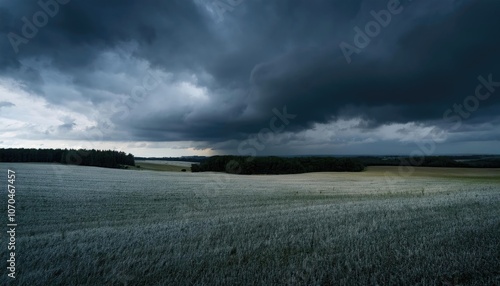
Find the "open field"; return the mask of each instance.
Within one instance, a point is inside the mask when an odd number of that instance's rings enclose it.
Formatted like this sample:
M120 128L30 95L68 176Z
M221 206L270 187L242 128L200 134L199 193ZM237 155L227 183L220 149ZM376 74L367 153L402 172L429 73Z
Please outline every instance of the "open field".
M397 167L371 167L360 173L314 173L272 176L245 176L210 173L136 171L46 164L1 164L0 171L6 175L8 167L16 171L16 200L18 273L14 285L318 285L500 285L500 169L451 169L417 168L412 176L400 175L387 179L386 172L399 174ZM0 213L7 219L6 195L3 191ZM1 259L8 259L5 239L0 248ZM2 285L10 281L3 271L0 280ZM1 188L5 190L6 178L1 181Z
M140 161L136 161L136 167L129 167L129 169L136 170L145 170L160 171L177 172L181 172L184 168L188 172L190 172L191 162L175 161L158 161L150 160L142 161L138 160Z
M148 163L155 164L166 165L177 166L186 168L187 167L191 167L192 164L199 164L195 162L182 161L178 161L160 160L136 160L137 163Z
M424 167L413 168L413 172L408 169L412 167L373 166L367 168L368 173L375 175L384 175L388 172L396 174L400 174L404 177L408 176L417 177L427 177L450 178L459 178L471 180L479 179L482 181L489 180L496 181L500 181L500 169L491 168L487 169L475 168L446 168Z

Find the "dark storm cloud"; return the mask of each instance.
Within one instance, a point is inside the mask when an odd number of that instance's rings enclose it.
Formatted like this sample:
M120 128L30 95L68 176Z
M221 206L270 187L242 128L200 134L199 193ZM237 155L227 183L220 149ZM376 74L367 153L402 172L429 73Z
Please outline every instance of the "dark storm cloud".
M19 79L53 103L65 104L60 94L43 92L41 87L45 84L40 75L46 71L28 66L25 61L47 59L50 67L73 77L70 86L85 91L83 96L98 106L106 97L95 89L104 89L108 92L127 93L119 85L90 76L101 69L100 61L103 51L120 51L125 44L134 43L132 58L147 61L151 66L179 78L186 75L197 75L199 85L207 89L211 101L200 111L181 105L171 110L148 110L145 104L125 118L111 117L115 124L133 138L154 141L186 140L219 142L243 138L265 127L273 116L272 109L287 106L288 112L299 115L286 130L296 132L340 118L362 117L364 128L370 129L385 123L428 122L446 126L443 114L455 104L463 104L468 95L474 97L479 75L486 79L491 75L494 82L500 82L500 38L496 36L500 27L500 2L491 0L479 1L400 1L401 13L392 15L390 23L373 38L368 46L353 54L349 64L339 46L343 42L354 46L355 27L365 28L366 24L374 19L371 12L386 9L392 0L366 1L277 1L245 0L230 11L225 11L221 23L215 20L218 16L212 1L117 1L85 1L73 0L66 4L58 4L59 10L29 41L18 45L19 53L14 51L8 36L11 31L22 37L23 16L30 20L41 7L37 2L12 1L0 4L0 61L2 74ZM497 117L500 103L500 88L487 99L478 101L480 105L465 120L487 121ZM164 97L176 96L165 91Z
M5 101L0 101L0 108L9 107L15 106L13 103Z
M412 120L428 120L441 118L444 112L455 103L462 103L467 96L474 95L480 74L485 78L492 74L494 82L500 82L500 39L493 36L492 31L500 28L500 18L493 16L500 11L500 3L491 1L483 1L459 7L449 15L445 15L440 19L433 19L416 23L404 34L395 39L388 52L392 54L389 58L366 57L364 52L354 57L352 64L347 64L343 57L337 57L337 61L329 60L334 57L335 51L314 50L292 54L287 58L273 62L253 72L263 90L268 95L266 104L276 104L287 101L291 110L301 109L301 119L315 121L328 120L328 115L340 113L348 115L361 114L379 122L404 122ZM496 105L500 102L500 96L492 96L482 104L487 106ZM390 25L408 25L402 17ZM402 13L411 13L412 6ZM384 35L380 35L378 40L385 40Z
M50 59L52 65L62 71L76 74L93 72L93 64L101 52L118 48L120 44L133 42L139 45L137 57L148 59L153 65L161 65L179 69L189 69L201 53L203 42L210 41L209 34L197 7L190 1L82 1L74 0L64 5L54 1L41 1L45 3L56 3L58 11L53 17L49 17L47 25L40 27L32 39L27 38L30 42L17 44L18 51L17 55L12 46L8 43L7 36L3 36L2 54L4 61L10 64L5 66L20 67L20 60L36 57L42 57ZM37 12L44 10L34 0L31 4L16 2L7 3L3 11L8 17L1 19L4 33L13 32L22 37L25 23L22 19L26 17L31 24L34 16Z

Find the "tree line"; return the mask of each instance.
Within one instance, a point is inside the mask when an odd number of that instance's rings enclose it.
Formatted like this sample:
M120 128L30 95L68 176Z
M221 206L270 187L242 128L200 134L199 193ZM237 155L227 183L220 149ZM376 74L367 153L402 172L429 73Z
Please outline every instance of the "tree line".
M311 172L359 172L364 170L364 165L358 160L350 158L316 157L295 157L293 158L268 156L270 157L255 157L233 156L213 156L204 160L199 164L194 164L190 167L192 172L203 172L208 171L219 172L223 172L235 174L291 174Z
M103 150L71 149L40 149L11 148L7 149L0 149L0 162L36 162L57 163L77 165L92 166L114 168L118 168L129 165L131 166L135 166L134 155L128 153L110 150Z
M201 161L200 164L192 164L191 169L192 172L204 172L208 171L217 172L223 172L235 174L291 174L313 172L346 172L344 171L356 172L363 171L366 166L405 166L438 167L469 168L500 168L500 157L496 156L432 156L417 158L401 156L375 156L341 157L315 156L309 157L255 157L233 156L217 156L209 157Z
M388 157L369 156L357 157L365 166L392 166L437 167L462 168L500 168L500 157L495 155L491 156L485 155L472 155L468 156L437 156L415 157L396 156Z

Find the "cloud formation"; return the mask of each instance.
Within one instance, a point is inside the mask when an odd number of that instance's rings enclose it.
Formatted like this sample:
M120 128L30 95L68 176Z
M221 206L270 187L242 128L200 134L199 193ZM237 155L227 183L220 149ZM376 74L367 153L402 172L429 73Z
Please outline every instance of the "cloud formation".
M16 105L0 105L1 110L17 108L13 119L21 130L10 134L15 138L31 138L39 140L88 140L122 142L183 142L185 148L214 148L221 153L236 153L238 143L258 133L274 115L272 110L285 108L297 116L261 153L371 153L369 148L385 153L404 149L408 142L422 137L422 129L447 134L440 144L462 144L456 152L499 152L494 148L475 150L478 140L491 147L498 143L500 96L500 40L495 33L500 27L500 5L499 1L448 0L437 3L428 1L362 0L264 1L260 0L224 1L228 6L217 6L215 1L192 0L154 1L114 1L42 0L38 2L5 1L0 4L0 73L3 89L0 100ZM33 98L34 110L61 110L42 121L32 121L35 116L18 115L28 108L9 97ZM347 58L342 42L357 49ZM491 96L476 97L478 85L482 85L480 92ZM362 49L355 43L370 40ZM353 147L361 144L367 151L363 152ZM391 7L399 13L384 14Z

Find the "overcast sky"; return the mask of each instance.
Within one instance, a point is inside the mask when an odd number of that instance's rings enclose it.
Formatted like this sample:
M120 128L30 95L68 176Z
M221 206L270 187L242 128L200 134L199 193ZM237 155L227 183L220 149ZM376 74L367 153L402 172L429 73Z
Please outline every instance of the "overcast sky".
M105 1L61 0L22 1L0 0L0 147L73 148L117 149L140 156L167 156L229 154L253 155L332 154L441 154L500 153L500 1L443 0L437 1L353 0L309 1L297 0L175 0L155 1L109 0Z

